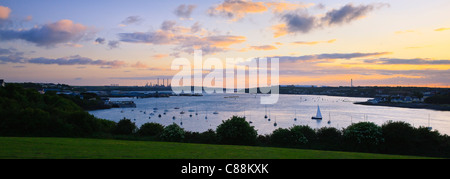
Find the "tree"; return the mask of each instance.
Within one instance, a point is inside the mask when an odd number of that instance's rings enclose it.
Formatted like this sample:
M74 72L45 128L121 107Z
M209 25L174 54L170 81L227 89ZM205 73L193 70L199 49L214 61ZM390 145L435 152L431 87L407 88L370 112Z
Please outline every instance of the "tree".
M164 126L160 124L156 123L145 123L139 128L138 133L141 136L156 136L162 133L164 129Z
M173 123L173 124L166 126L162 132L160 136L160 137L163 141L178 142L183 142L183 141L185 137L185 133L184 129L178 126L177 124Z
M257 132L245 119L244 117L233 116L232 118L222 122L217 128L216 131L219 142L223 144L240 145L254 145L256 144Z
M375 124L371 122L361 122L350 125L346 128L343 133L345 143L348 148L349 146L351 150L361 151L368 152L375 152L379 150L379 145L384 141L381 128Z
M384 147L384 151L389 153L406 154L411 154L414 149L415 151L415 142L417 138L415 130L411 125L405 122L399 121L395 122L391 121L389 121L384 124L381 127L383 135L384 140L385 138Z
M134 133L137 127L136 127L135 123L131 122L131 120L129 119L123 118L125 119L120 120L117 124L114 131L113 130L113 134L124 135L129 135Z
M294 140L293 143L295 145L299 145L310 144L316 141L317 139L317 137L315 132L311 127L304 125L302 125L300 126L297 125L290 128L291 135L292 135Z
M319 129L318 129L316 133L318 142L321 146L322 147L324 147L328 149L338 149L340 144L342 140L342 132L339 130L335 128L331 127L324 127Z

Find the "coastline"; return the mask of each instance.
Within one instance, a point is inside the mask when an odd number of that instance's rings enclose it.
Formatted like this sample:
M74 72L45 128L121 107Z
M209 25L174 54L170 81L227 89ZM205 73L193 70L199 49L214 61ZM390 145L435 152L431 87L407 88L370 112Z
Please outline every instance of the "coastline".
M422 109L429 109L439 111L450 111L450 105L439 105L435 104L419 103L380 103L374 104L370 102L356 102L353 104L364 105L380 106L395 107L405 108Z

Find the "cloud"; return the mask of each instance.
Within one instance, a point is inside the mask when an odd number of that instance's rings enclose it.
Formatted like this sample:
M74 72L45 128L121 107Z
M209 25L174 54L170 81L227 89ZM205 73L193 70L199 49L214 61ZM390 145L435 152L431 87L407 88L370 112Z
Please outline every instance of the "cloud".
M11 9L7 7L1 6L0 7L0 19L4 19L2 20L8 19L11 12Z
M301 3L294 3L283 1L279 1L281 2L269 2L265 3L266 6L270 8L271 8L274 13L281 13L285 11L290 11L295 10L301 8L307 8L315 5L312 3L307 4Z
M178 40L175 37L172 33L159 30L155 32L142 32L126 33L122 33L118 34L120 41L124 42L135 43L155 44L158 45L168 44L172 44Z
M437 29L433 30L435 31L443 31L450 30L450 28L439 28Z
M119 41L109 41L108 43L108 47L111 49L118 48L120 43Z
M96 44L105 44L106 40L105 38L97 38L95 41Z
M65 44L69 42L73 42L75 43L88 37L94 33L87 27L81 24L74 23L70 20L61 20L54 23L46 24L42 26L35 27L31 29L11 30L0 30L0 40L6 41L13 40L24 40L28 42L33 43L38 46L52 47L58 44Z
M140 16L130 16L128 17L124 20L120 23L122 23L121 26L125 26L135 24L139 24L144 21L143 20Z
M258 50L263 50L267 51L270 50L274 50L278 49L278 48L272 45L263 45L261 46L250 46L249 49Z
M63 65L93 65L100 66L108 68L117 68L126 66L126 63L123 61L116 61L118 60L113 61L99 60L94 60L90 58L84 57L78 56L80 55L76 55L74 56L67 57L52 59L54 58L46 58L42 57L38 58L32 58L27 60L28 63L37 64L42 64L51 65L53 64L65 66Z
M280 19L282 23L271 27L274 32L274 37L278 37L283 36L287 34L294 34L301 33L305 34L317 29L329 27L335 25L340 25L347 24L354 21L362 18L369 14L373 10L381 8L389 5L383 4L377 4L363 5L355 6L351 4L349 4L337 9L333 9L329 11L322 17L311 15L306 11L299 10L287 12L280 16Z
M170 56L167 54L156 54L152 56L152 57L156 59L160 59Z
M184 19L190 19L191 17L191 15L193 11L196 7L196 5L187 5L183 4L179 6L175 9L174 14L178 17Z
M176 22L172 21L164 21L161 26L160 30L149 32L144 32L122 33L118 34L119 38L121 42L134 43L140 43L158 45L175 45L175 51L191 53L197 49L202 49L204 54L212 54L228 50L230 45L241 43L246 41L246 37L242 36L224 35L213 35L212 33L204 32L203 31L198 23L196 23L189 28L178 26Z
M280 56L268 57L271 58L279 58L281 62L282 61L289 61L293 62L302 61L324 60L333 59L350 59L357 58L370 57L386 55L391 54L391 52L375 52L373 53L338 53L326 54L328 53L311 55L297 56Z
M303 41L299 41L293 42L290 44L297 45L316 45L322 43L333 43L337 41L336 39L331 39L333 40L323 41L309 41L311 42Z
M403 31L396 31L395 34L400 34L413 33L417 31L412 30L405 30Z
M12 48L8 49L4 49L0 48L0 64L10 63L23 64L29 63L30 64L54 65L68 66L75 65L90 65L99 66L103 68L117 68L129 66L126 62L117 60L112 61L102 60L94 60L90 58L84 57L77 55L67 57L57 58L44 58L46 57L28 58L24 57L25 52L20 52Z
M135 64L134 64L130 66L138 69L150 68L145 64L144 64L139 61L140 62L138 62Z
M381 6L373 4L369 5L363 5L355 6L351 4L348 4L338 9L334 9L326 13L326 14L322 19L322 23L324 23L327 25L341 25L345 23L349 23L353 21L364 17L370 12L374 10L376 8Z
M450 65L450 60L441 60L425 59L419 58L411 59L407 59L389 58L381 58L379 59L375 59L367 60L363 61L367 63L386 64L397 64L408 65L406 64L413 65L420 65L424 64L433 65Z
M268 8L264 3L265 2L252 2L252 0L224 0L224 2L209 9L208 14L211 16L218 16L225 17L231 19L233 20L231 21L236 21L242 19L246 14L253 13L260 13L265 12L269 9Z
M282 16L282 20L287 24L286 29L289 33L298 33L296 32L306 33L310 32L312 29L316 27L317 21L316 17L312 16L308 16L310 15L304 13L300 14L296 13L288 13Z
M244 18L247 14L262 13L269 11L271 9L273 13L281 13L286 11L290 11L301 8L305 8L310 7L314 5L313 3L306 4L302 3L294 3L288 2L283 0L275 2L254 2L251 0L224 0L223 2L210 8L208 12L209 15L212 16L224 17L233 20L231 21L236 21Z

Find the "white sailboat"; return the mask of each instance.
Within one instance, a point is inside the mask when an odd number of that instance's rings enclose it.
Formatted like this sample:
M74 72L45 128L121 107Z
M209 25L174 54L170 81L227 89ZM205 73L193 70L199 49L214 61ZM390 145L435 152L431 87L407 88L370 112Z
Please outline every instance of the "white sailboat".
M310 119L317 120L322 120L322 116L319 105L318 107L316 116L314 116Z

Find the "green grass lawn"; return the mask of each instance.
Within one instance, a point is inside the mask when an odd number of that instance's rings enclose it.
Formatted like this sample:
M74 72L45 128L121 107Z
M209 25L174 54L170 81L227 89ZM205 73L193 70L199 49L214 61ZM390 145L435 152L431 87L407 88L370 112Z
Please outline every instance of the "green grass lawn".
M142 141L109 140L105 139L54 138L28 138L0 137L0 159L7 159L23 158L28 159L67 159L98 159L109 158L130 159L417 159L426 157L390 155L359 153L327 151L261 147L221 145L196 144Z

